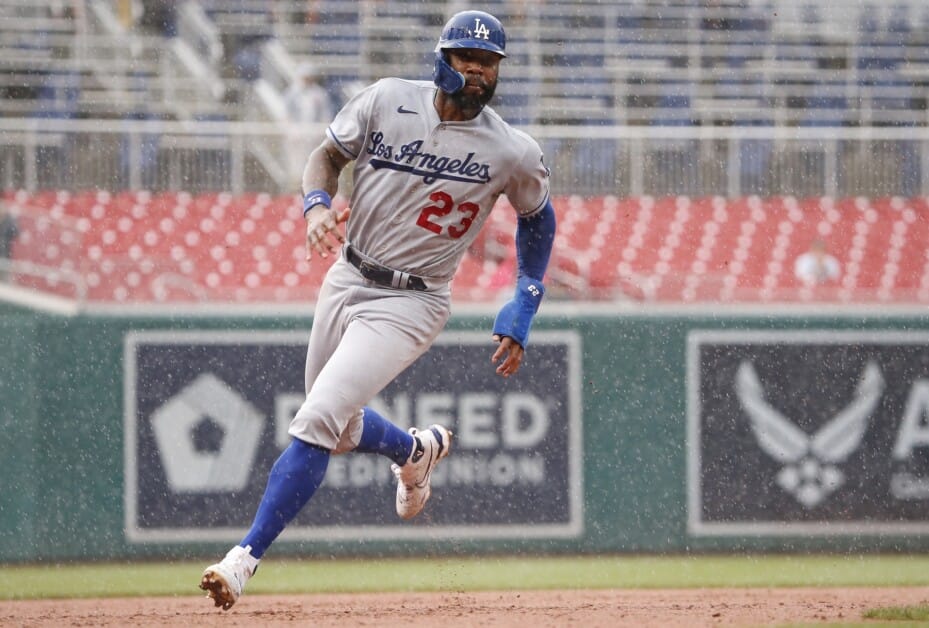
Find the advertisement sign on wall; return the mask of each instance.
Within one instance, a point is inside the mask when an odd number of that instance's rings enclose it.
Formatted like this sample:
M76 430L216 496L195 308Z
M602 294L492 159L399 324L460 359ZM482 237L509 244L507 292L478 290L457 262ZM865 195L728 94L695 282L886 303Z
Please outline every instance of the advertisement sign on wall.
M688 336L688 531L695 535L874 534L929 534L929 335L922 333L867 331L731 331L691 331Z
M581 459L580 338L574 332L536 332L525 363L516 378L497 377L490 359L494 346L485 332L444 333L430 351L369 403L403 428L441 423L455 432L451 455L435 469L430 505L412 524L401 522L394 512L395 479L388 459L370 453L332 456L323 486L283 534L282 540L312 540L420 538L427 529L429 538L577 537L583 532ZM130 542L238 541L247 529L262 494L270 467L288 443L287 426L304 398L303 368L308 332L129 331L124 342L125 376L125 530Z

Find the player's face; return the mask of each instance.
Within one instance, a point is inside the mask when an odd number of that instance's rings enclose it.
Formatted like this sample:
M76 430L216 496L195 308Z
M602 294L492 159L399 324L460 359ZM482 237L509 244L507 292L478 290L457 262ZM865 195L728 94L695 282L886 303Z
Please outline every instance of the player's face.
M448 51L449 64L464 76L466 81L466 86L451 97L461 109L470 109L484 107L492 98L496 89L501 56L490 51L478 49L453 49Z

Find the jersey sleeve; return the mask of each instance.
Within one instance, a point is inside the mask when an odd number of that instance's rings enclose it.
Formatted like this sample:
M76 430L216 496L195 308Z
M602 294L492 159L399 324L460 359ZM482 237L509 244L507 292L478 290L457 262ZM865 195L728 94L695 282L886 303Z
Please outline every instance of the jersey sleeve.
M357 158L365 143L365 137L372 114L380 83L375 83L366 87L353 96L336 115L333 121L326 130L328 136L345 156L351 159Z
M537 142L524 133L518 133L523 139L525 148L521 157L509 178L504 191L510 203L521 217L528 217L534 215L543 208L549 197L550 191L550 172L545 164L541 149Z

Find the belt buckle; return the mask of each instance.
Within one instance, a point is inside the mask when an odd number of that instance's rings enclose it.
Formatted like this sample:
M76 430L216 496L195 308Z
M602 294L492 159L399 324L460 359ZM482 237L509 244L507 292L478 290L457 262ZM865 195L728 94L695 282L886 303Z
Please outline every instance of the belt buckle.
M358 267L362 275L367 277L378 270L377 267L368 262L362 259Z

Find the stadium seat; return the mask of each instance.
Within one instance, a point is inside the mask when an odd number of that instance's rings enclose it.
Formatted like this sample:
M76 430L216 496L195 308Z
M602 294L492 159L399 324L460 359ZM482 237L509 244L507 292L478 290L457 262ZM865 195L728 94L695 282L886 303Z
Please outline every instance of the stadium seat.
M929 237L929 200L923 197L838 198L785 196L724 198L677 196L662 197L564 196L552 199L558 211L559 228L548 279L563 298L634 299L659 302L832 300L846 302L929 301L929 258L924 249ZM20 234L13 246L13 259L49 269L45 275L14 275L16 284L69 298L78 298L83 289L88 300L112 303L313 301L332 260L305 260L298 198L292 195L159 193L39 192L5 191L3 197L19 217ZM453 298L465 301L496 301L506 297L512 284L515 214L505 199L501 199L465 258L452 284ZM812 291L793 277L793 260L818 238L827 242L842 264L842 277L836 285ZM334 204L344 208L346 199L338 197Z

